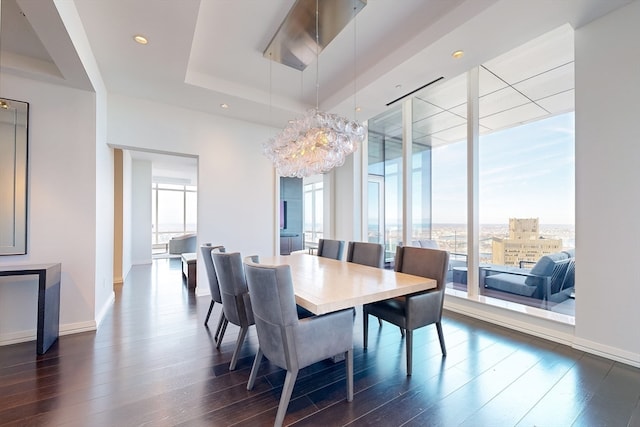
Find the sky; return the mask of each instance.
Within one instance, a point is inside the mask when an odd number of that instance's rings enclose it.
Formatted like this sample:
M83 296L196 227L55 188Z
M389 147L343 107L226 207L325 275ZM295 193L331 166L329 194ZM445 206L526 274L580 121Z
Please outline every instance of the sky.
M540 224L575 224L575 188L574 113L571 112L486 135L480 137L479 161L480 165L479 195L481 224L507 224L510 218L540 218ZM433 223L466 223L466 141L433 149L432 165L432 203Z

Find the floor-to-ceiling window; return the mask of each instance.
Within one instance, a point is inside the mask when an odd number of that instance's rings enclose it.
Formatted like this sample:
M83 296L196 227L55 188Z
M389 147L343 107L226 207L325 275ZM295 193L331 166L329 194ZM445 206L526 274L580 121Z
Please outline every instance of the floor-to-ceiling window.
M156 183L152 183L152 245L157 248L161 246L165 247L168 242L172 237L188 233L195 233L197 228L197 190L196 186Z
M479 69L479 119L482 129L479 141L480 265L488 265L480 277L483 294L501 298L506 296L524 304L570 314L574 314L572 273L575 241L574 183L575 169L573 31L568 25L553 31L483 64ZM543 262L548 260L548 270L543 269Z
M304 239L305 245L313 245L317 244L319 239L323 238L323 207L324 205L323 200L324 196L323 189L323 183L321 175L319 178L310 183L305 182L304 187Z
M413 100L412 111L412 131L413 137L412 156L413 170L412 183L413 243L422 246L433 246L449 251L452 268L447 276L450 283L453 279L453 268L466 267L467 245L467 222L466 161L467 155L466 142L467 122L466 117L467 95L466 76L463 75L428 87L416 94Z
M386 259L388 263L393 259L397 246L403 242L403 190L402 153L402 107L398 105L379 117L369 120L368 155L368 192L369 196L368 219L368 241L385 243ZM372 201L377 202L377 207L371 204Z
M410 225L412 245L435 245L450 252L452 261L448 277L450 287L464 291L474 287L473 293L570 315L574 315L575 284L574 139L573 29L564 26L478 67L477 93L467 91L467 75L446 79L429 86L415 95L411 101L411 151L409 180L411 187L411 201L407 204L407 225L402 224L402 214L393 208L402 205L402 109L395 108L370 121L369 150L369 193L372 193L373 175L384 181L384 202L374 193L375 201L385 205L385 243L390 247L392 226L401 237L403 227ZM479 283L467 283L467 200L478 199L479 231L475 237L479 245ZM477 123L479 133L478 152L469 153L467 147L467 100L469 96L479 101ZM476 154L479 160L477 194L469 195L467 188L467 160ZM369 228L374 229L372 201L369 195Z

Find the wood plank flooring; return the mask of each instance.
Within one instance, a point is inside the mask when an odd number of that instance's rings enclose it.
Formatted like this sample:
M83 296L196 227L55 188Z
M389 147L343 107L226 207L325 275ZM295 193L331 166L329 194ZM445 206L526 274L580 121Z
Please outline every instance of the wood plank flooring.
M0 425L21 426L272 426L285 372L264 361L254 391L245 390L257 343L256 331L252 328L235 371L227 370L239 328L230 325L220 350L215 349L213 334L221 308L216 305L208 329L202 325L209 305L209 297L198 298L182 283L180 259L156 259L152 266L135 266L122 286L116 289L116 301L98 332L64 336L43 356L36 355L35 342L0 347ZM284 423L297 426L559 426L640 426L640 370L563 346L449 312L442 321L449 356L442 358L433 325L415 332L413 377L405 376L404 342L395 326L371 322L369 351L362 351L361 313L359 309L354 328L355 397L352 403L347 403L343 363L322 362L301 370Z

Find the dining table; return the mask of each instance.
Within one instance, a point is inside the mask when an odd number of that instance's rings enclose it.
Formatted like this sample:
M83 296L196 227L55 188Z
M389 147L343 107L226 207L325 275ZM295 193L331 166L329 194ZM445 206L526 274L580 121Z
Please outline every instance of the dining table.
M302 252L295 252L288 255L283 255L268 257L259 257L260 264L271 265L290 265L295 296L297 304L317 315L324 314L365 304L436 288L437 283L435 279L412 275L395 271L327 258Z

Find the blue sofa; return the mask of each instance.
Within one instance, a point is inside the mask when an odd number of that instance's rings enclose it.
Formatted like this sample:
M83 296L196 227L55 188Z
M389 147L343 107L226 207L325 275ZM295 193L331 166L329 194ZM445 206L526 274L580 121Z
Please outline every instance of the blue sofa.
M481 282L487 289L493 289L533 298L554 302L561 302L572 296L575 288L575 253L573 249L548 255L541 257L531 269L489 266L481 268L480 275Z

